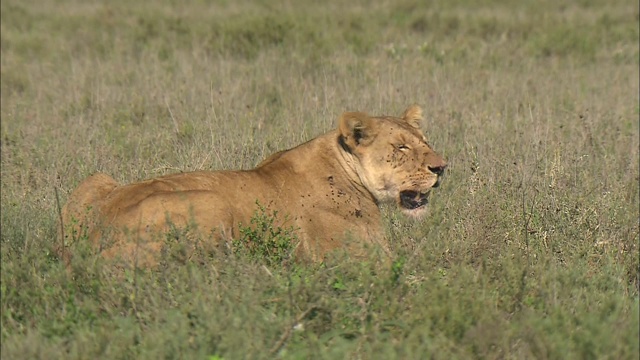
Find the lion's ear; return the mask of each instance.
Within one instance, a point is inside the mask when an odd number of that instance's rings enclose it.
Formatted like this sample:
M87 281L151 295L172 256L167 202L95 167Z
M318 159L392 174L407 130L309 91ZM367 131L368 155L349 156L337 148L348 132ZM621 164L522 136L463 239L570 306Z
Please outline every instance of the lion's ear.
M420 106L416 105L413 105L406 109L403 115L403 118L407 123L415 128L420 129L421 125L421 121L423 120L422 110Z
M361 145L367 145L372 141L375 136L373 126L373 121L366 113L360 112L344 112L339 121L339 128L340 134L345 144L351 149Z

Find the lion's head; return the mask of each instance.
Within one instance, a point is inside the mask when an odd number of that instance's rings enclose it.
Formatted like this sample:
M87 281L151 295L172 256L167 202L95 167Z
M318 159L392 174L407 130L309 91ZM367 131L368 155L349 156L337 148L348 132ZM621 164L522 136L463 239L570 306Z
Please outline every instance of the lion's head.
M408 108L400 118L392 117L372 117L362 112L348 112L343 114L339 122L340 143L343 149L357 158L356 171L363 184L379 202L395 201L405 214L416 218L424 215L425 209L431 189L439 186L447 164L445 160L431 148L420 128L422 117L422 109L415 105Z

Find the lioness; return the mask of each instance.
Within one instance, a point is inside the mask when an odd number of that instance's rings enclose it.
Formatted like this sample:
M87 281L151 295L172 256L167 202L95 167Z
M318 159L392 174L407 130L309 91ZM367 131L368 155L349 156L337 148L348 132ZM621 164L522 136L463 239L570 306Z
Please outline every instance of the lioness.
M338 128L294 148L276 153L263 161L255 169L243 171L201 171L169 175L128 185L121 185L108 175L98 173L85 179L71 195L61 213L67 243L83 231L106 258L117 257L134 261L141 266L155 266L163 244L163 234L173 226L178 227L196 224L198 235L219 245L239 235L239 224L247 226L259 203L273 211L277 211L296 229L300 242L296 250L296 258L320 262L328 252L340 248L357 257L363 256L365 248L376 245L388 252L388 243L384 236L381 221L380 203L393 201L409 216L417 218L423 216L430 190L439 185L447 162L429 146L420 128L422 109L415 105L408 108L400 118L388 116L372 117L362 112L346 112L340 117Z

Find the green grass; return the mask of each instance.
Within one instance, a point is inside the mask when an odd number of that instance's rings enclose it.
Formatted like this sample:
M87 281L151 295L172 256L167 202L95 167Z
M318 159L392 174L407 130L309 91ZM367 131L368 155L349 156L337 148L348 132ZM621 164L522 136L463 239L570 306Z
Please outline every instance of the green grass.
M115 2L48 1L3 1L0 6L1 254L0 292L2 358L183 358L206 359L267 358L464 359L468 358L631 359L639 358L639 83L639 4L627 1L397 1L313 2L309 1ZM444 182L431 199L429 216L418 223L385 208L386 226L396 260L385 266L354 261L338 254L320 266L280 266L239 254L212 253L207 249L185 252L179 241L170 243L159 270L119 272L79 242L69 272L52 253L58 229L57 187L62 203L83 178L98 170L128 182L180 171L250 168L275 151L291 147L333 128L343 110L361 110L376 114L398 114L414 102L424 107L426 137L451 162ZM266 228L277 244L289 229ZM259 229L246 229L248 237L259 236ZM268 216L256 221L269 225Z

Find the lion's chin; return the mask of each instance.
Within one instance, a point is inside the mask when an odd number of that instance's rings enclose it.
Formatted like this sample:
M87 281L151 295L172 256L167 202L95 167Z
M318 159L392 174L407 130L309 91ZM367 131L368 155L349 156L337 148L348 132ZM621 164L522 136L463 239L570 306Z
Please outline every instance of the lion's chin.
M402 213L406 216L413 219L418 220L422 219L426 214L427 212L427 208L426 206L422 206L422 207L411 209L402 208Z

